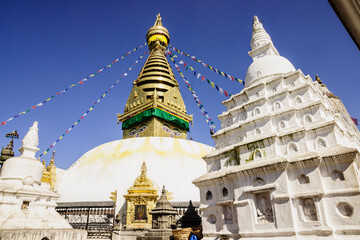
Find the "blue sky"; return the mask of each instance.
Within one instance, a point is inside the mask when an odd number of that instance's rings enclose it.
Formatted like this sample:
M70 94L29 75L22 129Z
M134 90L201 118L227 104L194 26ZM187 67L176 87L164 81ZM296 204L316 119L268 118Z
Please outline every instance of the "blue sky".
M290 60L294 66L314 78L316 73L334 94L340 97L352 117L360 118L360 107L357 103L360 71L360 59L358 50L327 1L290 1L282 0L270 1L266 0L184 1L143 0L125 1L0 1L0 72L1 102L0 122L6 120L53 95L107 65L130 50L144 43L147 30L153 25L157 13L161 13L163 24L170 32L171 44L189 54L193 55L212 66L241 79L245 78L246 71L252 60L247 53L250 49L251 29L253 16L257 15L272 38L273 42L280 54ZM73 88L67 92L56 97L45 105L22 116L0 127L0 145L5 147L8 142L4 134L18 129L21 139L35 120L39 122L40 149L37 156L61 136L130 66L144 51L139 50L82 85ZM116 124L116 113L123 113L125 104L134 81L144 63L143 59L79 124L55 146L57 167L67 168L86 152L95 147L104 143L122 138L121 126ZM226 109L221 103L226 97L220 94L206 83L191 77L190 72L183 71L202 101L219 130L220 124L216 117ZM194 114L194 124L189 135L196 141L214 146L214 141L210 137L208 128L188 90L174 69L189 114ZM201 65L184 57L182 58L210 80L233 94L240 92L243 86L228 80L206 69ZM49 163L51 153L42 157ZM19 149L21 140L17 140L14 148Z

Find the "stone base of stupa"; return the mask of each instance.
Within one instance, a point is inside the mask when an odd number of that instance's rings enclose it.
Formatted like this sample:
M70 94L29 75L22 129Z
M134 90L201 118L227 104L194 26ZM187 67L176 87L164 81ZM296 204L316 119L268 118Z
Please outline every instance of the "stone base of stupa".
M152 229L144 236L137 237L137 240L170 240L170 236L172 236L172 230L170 229Z
M124 230L118 231L114 230L112 236L112 240L136 240L138 236L143 236L150 230L137 230L133 229L135 230Z
M24 229L18 230L13 229L9 230L0 230L0 239L3 240L40 240L44 239L55 240L86 240L87 238L87 233L85 230L65 229Z

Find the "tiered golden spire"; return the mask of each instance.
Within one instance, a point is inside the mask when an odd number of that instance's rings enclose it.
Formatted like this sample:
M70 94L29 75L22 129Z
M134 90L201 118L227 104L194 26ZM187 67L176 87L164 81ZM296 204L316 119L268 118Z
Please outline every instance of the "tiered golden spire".
M192 120L192 116L187 115L185 105L179 90L178 84L164 53L170 41L170 36L168 31L162 24L160 14L158 14L154 26L149 29L146 36L150 52L150 55L139 74L137 78L133 83L133 87L124 110L124 114L118 114L118 123L122 121L123 134L123 138L156 136L173 137L186 139L189 128L189 124Z

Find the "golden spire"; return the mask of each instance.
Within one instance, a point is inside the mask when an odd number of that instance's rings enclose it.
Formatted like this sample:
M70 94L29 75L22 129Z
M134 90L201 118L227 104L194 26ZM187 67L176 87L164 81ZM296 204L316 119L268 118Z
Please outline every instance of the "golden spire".
M165 50L170 41L170 36L168 30L162 25L160 13L159 13L155 22L154 26L149 29L146 35L147 42L150 50L151 50L156 46L162 46L164 49ZM159 41L160 44L155 44L156 40L160 40Z
M192 117L187 114L184 102L179 91L179 87L171 68L164 54L166 48L170 41L170 36L167 29L162 26L160 14L158 14L154 26L149 29L146 36L150 52L148 59L141 70L137 78L133 83L133 88L127 101L123 115L118 113L118 123L122 121L123 138L160 136L165 137L173 137L186 139Z
M54 165L54 159L55 151L54 149L52 156L52 158L50 162L50 165Z

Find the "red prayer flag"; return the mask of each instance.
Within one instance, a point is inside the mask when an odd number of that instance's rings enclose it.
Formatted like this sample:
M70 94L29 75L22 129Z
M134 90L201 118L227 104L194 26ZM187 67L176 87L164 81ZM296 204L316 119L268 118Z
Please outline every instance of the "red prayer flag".
M202 75L202 81L206 80L205 79L204 75L203 77Z
M359 126L358 121L358 119L354 118L351 117L351 119L354 123L355 125Z
M227 98L229 95L229 93L225 90L224 89L224 93Z
M80 84L83 84L83 81L79 81Z
M234 77L231 76L231 78L234 82L235 81Z
M34 106L30 109L35 109L37 107L35 106Z
M8 122L5 121L0 123L2 125L4 125Z

